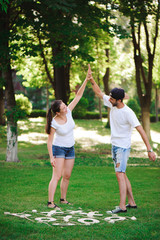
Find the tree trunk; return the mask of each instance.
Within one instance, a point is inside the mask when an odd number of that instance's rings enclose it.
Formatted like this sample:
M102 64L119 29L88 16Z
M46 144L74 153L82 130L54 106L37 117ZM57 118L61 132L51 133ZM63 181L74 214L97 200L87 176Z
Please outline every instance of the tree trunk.
M142 110L142 122L144 130L145 131L148 138L149 139L151 139L150 132L150 112L148 111L148 107L143 107Z
M148 84L146 83L146 94L144 95L141 88L141 70L143 67L141 65L140 56L136 56L136 54L134 58L136 70L136 79L137 91L140 102L141 108L141 115L142 125L146 133L149 140L151 140L150 129L150 113L151 95L151 87L150 90L147 86Z
M4 105L4 97L3 88L0 88L0 125L5 125L5 121L4 110L5 112Z
M141 6L138 2L130 1L131 5L131 9L127 9L130 11L134 9L134 3L136 6L138 10L138 7L141 14L141 17L138 19L136 19L134 13L131 11L130 18L131 30L133 46L134 53L134 57L136 73L136 79L137 91L140 102L142 114L142 124L147 135L150 140L150 109L151 99L152 83L152 79L153 63L155 55L157 38L158 38L159 25L159 21L160 1L157 2L157 6L158 7L154 6L154 14L155 26L153 30L152 31L152 35L148 26L148 18L150 14L151 13L143 10L147 9L147 8L144 3ZM143 47L145 46L146 54L145 58L142 53L142 42L141 41L143 36L142 33L141 29L143 24L145 36L145 44ZM146 57L148 65L147 69L146 71L145 64L142 63Z
M0 41L0 48L2 53L2 57L0 58L0 62L1 72L5 82L5 96L7 104L7 150L6 161L11 162L16 162L18 161L17 152L17 133L16 104L15 100L13 84L12 80L12 76L10 60L10 52L9 45L10 31L9 27L10 13L10 8L7 13L1 13L0 11L0 35L3 36L3 41Z
M99 103L98 101L99 111L99 118L102 119L102 110L101 103L101 99L100 98L98 99ZM98 85L100 85L99 71L99 67L98 69L98 76L97 77L98 81Z
M152 82L152 78L153 62L154 56L150 52L150 48L148 47L149 43L147 42L146 46L148 59L148 70L145 74L145 70L143 66L143 59L141 53L141 47L140 43L141 35L141 23L139 23L138 30L138 36L136 40L136 34L135 27L134 25L130 26L132 27L132 37L134 56L135 67L136 75L136 83L138 96L140 101L142 118L142 125L147 135L148 139L152 140L151 139L150 130L150 110L151 100ZM147 26L145 26L146 30L146 35L147 33ZM143 88L142 86L144 86L144 90Z
M158 89L156 86L155 93L156 93L155 96L156 94L155 99L155 109L156 117L156 121L157 123L159 119L158 118L158 98L159 100L158 95Z
M6 87L5 92L7 103L7 148L6 161L9 162L17 162L18 160L17 151L18 153L17 146L18 146L17 141L17 128L16 109L16 104L15 100L13 84L12 79L12 75L10 67L10 62L8 62L8 66L7 70L8 70L4 75L6 82Z
M8 121L7 126L7 148L6 161L9 162L17 162L19 161L17 155L18 151L17 132L17 126L16 122L14 125L13 123Z
M49 91L48 86L47 84L46 90L47 94L46 99L46 115L48 113L49 107Z
M54 81L55 91L55 95L56 99L61 99L66 105L68 102L70 94L69 77L70 67L70 63L69 63L65 66L58 67L54 66Z
M70 62L69 62L65 65L61 66L61 67L53 61L54 77L52 77L52 75L50 71L49 70L47 61L46 57L44 53L44 46L42 45L41 38L41 37L38 31L37 34L38 37L41 50L41 57L42 57L48 79L52 86L55 92L55 97L56 99L60 99L66 104L67 104L70 96L70 87L69 83L70 73ZM52 51L53 59L55 59L61 52L61 42L57 42L59 43L53 41L53 46Z
M108 66L106 69L106 70L105 74L103 78L104 88L105 94L107 94L108 96L109 92L109 78L110 70ZM108 65L109 62L109 49L106 49L106 54L107 60L106 61ZM109 45L108 41L106 44Z
M99 118L102 119L102 110L101 103L101 99L99 97L98 101L99 99L99 105L98 103L99 107Z
M103 78L104 88L105 94L109 95L109 82L110 68L108 67L107 66L105 74ZM107 59L106 61L108 66L109 62L109 48L106 49L106 55ZM110 125L110 117L109 119L110 113L110 108L107 108L108 114L108 120L107 127L111 126ZM109 42L107 42L106 45L109 45Z

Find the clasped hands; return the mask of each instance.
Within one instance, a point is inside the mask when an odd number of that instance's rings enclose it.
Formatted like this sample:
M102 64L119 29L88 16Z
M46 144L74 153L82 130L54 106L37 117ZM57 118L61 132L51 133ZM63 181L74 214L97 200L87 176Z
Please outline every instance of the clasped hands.
M93 79L92 74L91 68L89 63L88 65L88 70L86 78L87 81L89 81Z

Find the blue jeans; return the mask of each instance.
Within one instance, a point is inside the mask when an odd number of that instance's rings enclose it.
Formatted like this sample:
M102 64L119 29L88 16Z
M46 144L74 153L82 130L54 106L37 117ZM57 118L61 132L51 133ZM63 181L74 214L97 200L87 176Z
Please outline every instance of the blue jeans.
M112 156L114 164L115 170L115 172L123 172L125 173L127 165L127 160L128 162L130 152L130 148L123 148L112 145Z
M74 146L70 147L62 147L54 145L52 145L53 156L56 158L61 158L70 159L74 159L75 157L75 155Z

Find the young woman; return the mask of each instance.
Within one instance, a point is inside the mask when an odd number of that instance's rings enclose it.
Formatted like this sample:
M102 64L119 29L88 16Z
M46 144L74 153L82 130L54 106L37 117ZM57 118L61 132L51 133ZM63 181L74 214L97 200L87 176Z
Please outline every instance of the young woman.
M67 107L62 100L55 100L51 106L48 112L47 116L47 120L46 131L48 135L48 139L47 144L51 164L53 168L53 174L51 180L49 184L48 205L49 208L55 208L58 206L54 202L54 197L58 181L62 178L60 186L61 190L61 194L60 203L69 204L69 203L66 199L67 191L71 174L74 164L75 157L74 146L75 140L74 142L73 130L75 125L74 121L72 117L72 111L75 107L81 98L85 89L88 80L87 76L82 85L78 91L73 101ZM88 76L88 72L87 75Z

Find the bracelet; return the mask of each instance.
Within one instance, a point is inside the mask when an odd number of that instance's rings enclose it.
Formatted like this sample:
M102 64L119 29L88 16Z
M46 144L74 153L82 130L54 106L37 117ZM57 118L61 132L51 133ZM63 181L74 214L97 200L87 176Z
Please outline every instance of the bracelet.
M146 152L153 152L153 149L151 149Z

